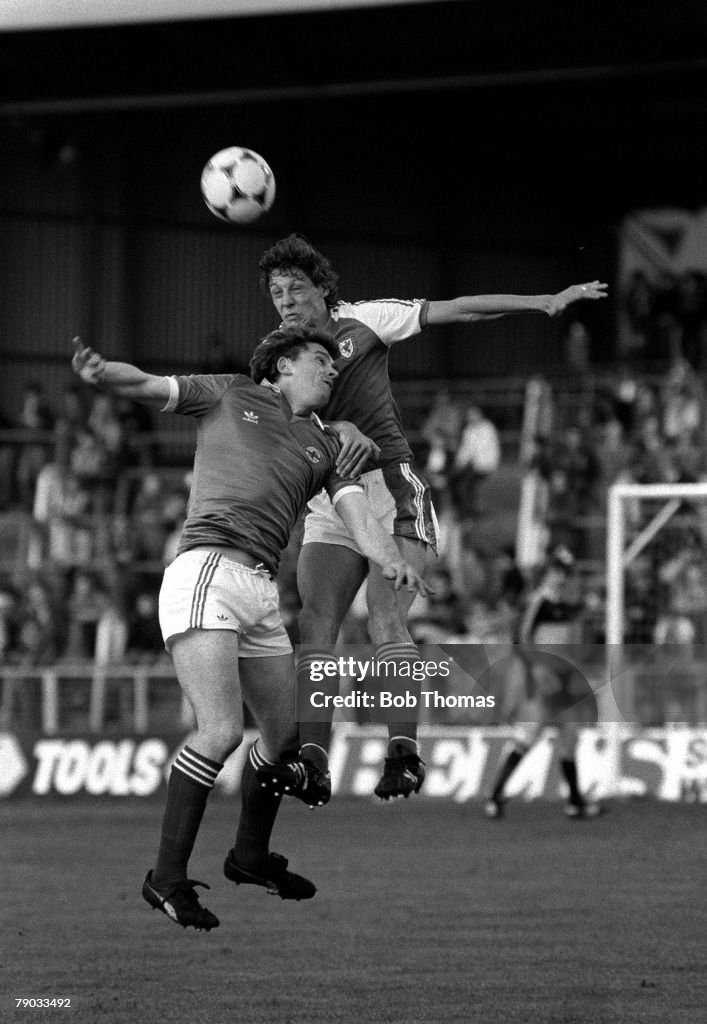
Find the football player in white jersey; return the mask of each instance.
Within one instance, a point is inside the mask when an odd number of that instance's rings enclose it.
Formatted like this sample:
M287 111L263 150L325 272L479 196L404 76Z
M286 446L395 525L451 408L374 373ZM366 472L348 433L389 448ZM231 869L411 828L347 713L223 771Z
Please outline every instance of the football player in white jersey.
M462 296L449 300L387 299L349 303L338 299L338 276L328 259L301 235L291 234L266 251L259 262L261 285L268 292L283 325L311 323L330 334L338 344L337 379L323 418L350 421L377 444L380 453L365 466L360 481L378 513L378 520L393 537L404 559L423 573L428 551L436 551L437 527L428 484L413 468L413 459L393 396L388 373L389 347L421 333L429 325L478 322L507 315L533 312L555 317L577 301L604 299L608 286L598 280L571 286L556 294ZM298 686L307 688L310 662L331 658L344 617L363 581L367 578L368 632L379 662L408 662L420 659L407 627L407 616L414 595L407 591L391 592L375 566L370 565L324 494L310 502L298 567L298 585L303 606L299 622L302 649L298 665ZM331 791L328 766L331 721L300 722L300 761L269 775L262 773L263 781L278 786L314 805L327 802ZM409 717L389 723L389 749L375 794L384 800L419 792L425 775L417 744L416 721ZM339 468L345 475L347 450L343 450ZM333 693L338 680L332 675L330 685Z

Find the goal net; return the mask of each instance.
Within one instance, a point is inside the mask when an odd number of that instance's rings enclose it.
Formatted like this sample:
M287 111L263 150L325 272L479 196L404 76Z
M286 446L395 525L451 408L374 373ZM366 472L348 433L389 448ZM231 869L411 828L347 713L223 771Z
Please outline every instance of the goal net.
M606 610L605 636L611 676L621 680L623 706L631 708L640 724L659 724L672 721L706 722L707 718L707 483L671 484L640 484L618 483L609 490L607 523Z

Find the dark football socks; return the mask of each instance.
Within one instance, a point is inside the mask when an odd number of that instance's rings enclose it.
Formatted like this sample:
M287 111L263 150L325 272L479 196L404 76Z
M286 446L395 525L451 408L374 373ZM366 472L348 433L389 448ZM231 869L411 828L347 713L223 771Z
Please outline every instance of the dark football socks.
M387 677L391 684L391 689L399 691L403 682L402 689L411 691L417 698L417 707L422 687L420 681L415 681L407 666L412 663L421 661L417 647L410 642L402 641L382 644L376 648L374 657L378 665L393 663L395 668L387 671L379 670L379 682L383 689ZM415 743L415 748L409 752L417 754L416 738L417 734L417 716L412 716L406 720L389 721L388 726L391 748L395 737L396 742L405 737Z
M575 760L570 758L560 760L560 766L565 779L569 788L569 800L571 804L580 807L584 804L584 800L578 788L578 781L577 768Z
M329 749L331 738L333 710L329 709L325 716L325 720L309 721L309 695L316 689L332 695L338 694L340 681L338 673L334 675L327 675L322 671L323 679L315 683L311 679L312 662L331 662L338 665L337 659L328 651L310 651L298 659L296 671L297 701L298 710L300 745L313 744L325 751Z
M249 869L254 869L260 866L269 854L269 842L281 801L281 795L275 795L269 787L263 787L256 775L256 770L259 766L270 763L259 753L256 741L249 751L245 761L241 781L241 812L233 850L235 859L239 866Z
M152 884L159 889L165 889L177 882L187 878L187 866L201 822L209 794L215 782L222 765L203 756L186 745L176 759L171 771L163 820L157 861L152 873Z
M508 755L497 778L491 797L492 800L498 800L502 799L505 786L515 769L527 752L527 748L515 747Z

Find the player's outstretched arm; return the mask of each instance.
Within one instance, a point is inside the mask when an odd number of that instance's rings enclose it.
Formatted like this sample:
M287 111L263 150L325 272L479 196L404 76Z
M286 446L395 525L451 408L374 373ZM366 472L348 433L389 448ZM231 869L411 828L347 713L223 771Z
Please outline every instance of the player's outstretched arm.
M347 421L329 421L327 425L336 433L341 444L341 448L336 465L338 475L344 478L355 478L359 476L369 459L377 460L380 454L380 448L374 441L362 433L354 424Z
M598 300L608 297L608 284L596 280L582 284L572 285L557 294L527 295L489 295L463 296L447 301L431 301L428 306L427 323L431 325L451 323L472 322L497 318L508 315L537 312L553 317L558 316L573 303L585 300Z
M170 395L169 381L164 377L149 374L130 364L106 360L103 356L84 344L79 337L74 337L73 344L72 371L85 383L98 387L115 395L160 408L165 407Z
M367 498L361 490L353 490L342 495L336 503L336 511L351 532L359 548L364 556L381 567L383 576L390 580L395 590L405 587L410 591L416 590L425 597L430 593L430 589L416 570L401 558L400 552L391 536L385 532L375 517Z

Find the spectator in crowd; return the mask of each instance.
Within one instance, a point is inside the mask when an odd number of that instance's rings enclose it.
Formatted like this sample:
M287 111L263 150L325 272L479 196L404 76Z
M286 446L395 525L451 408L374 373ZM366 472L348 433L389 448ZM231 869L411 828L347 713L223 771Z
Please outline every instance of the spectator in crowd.
M658 303L658 294L656 289L645 272L640 269L633 272L627 284L623 299L623 303L631 335L629 346L631 355L644 356L649 346L649 339L652 331Z
M39 575L29 579L21 592L17 595L15 603L14 642L9 661L17 669L33 669L54 664L59 654L63 627L59 611L47 581ZM36 675L29 671L26 678L17 674L5 682L5 703L14 725L19 721L30 727L37 728L40 723L40 695Z
M14 481L16 457L16 446L10 441L0 442L0 511L10 509L15 500L15 492ZM8 431L14 429L16 425L9 416L0 411L0 431Z
M678 354L680 347L680 324L676 311L676 279L669 273L656 274L651 279L645 271L638 269L631 275L624 297L624 308L630 334L628 345L632 358L638 358L647 363L659 364L668 360Z
M131 519L137 540L136 557L140 560L162 562L166 543L171 524L165 513L165 499L163 483L158 472L152 471L144 474L141 479L139 488L131 507Z
M658 570L659 580L666 590L665 608L660 612L655 626L653 638L656 644L677 643L697 643L703 645L707 642L707 576L704 565L704 552L691 545L687 545L672 558L662 564Z
M574 385L579 385L580 393L593 386L591 359L591 336L585 324L578 320L574 319L568 323L563 340L563 369L566 379Z
M21 431L26 436L20 441L8 441L0 446L0 510L8 509L17 505L27 510L31 509L36 479L41 468L50 456L51 444L47 444L41 437L32 437L28 432L50 431L52 427L52 415L40 384L31 381L22 392L20 413L16 419L8 415L0 414L0 430Z
M605 512L608 488L620 480L628 478L631 455L631 447L626 441L623 428L619 419L613 417L598 426L598 440L594 450L597 466L597 489L600 508Z
M90 494L80 483L78 478L70 468L71 450L69 436L62 431L56 437L54 458L40 470L35 491L33 507L33 534L28 553L29 568L38 568L47 561L66 571L89 564L94 554Z
M68 600L69 623L64 658L70 662L86 662L94 659L96 648L96 636L99 621L108 602L108 597L96 573L87 569L80 569L75 572Z
M582 431L577 427L569 427L556 445L552 454L549 482L549 517L554 543L569 545L579 554L583 554L584 539L581 520L598 507L597 483L599 478L599 463L593 450Z
M703 412L704 396L694 373L685 360L681 359L675 362L668 372L662 394L662 417L661 428L664 438L670 441L686 434L690 435L697 434L703 422Z
M625 616L624 639L637 644L650 644L654 638L654 629L656 622L656 598L652 563L647 553L643 551L627 566L624 599L624 612Z
M452 394L448 387L442 387L436 392L430 409L421 427L420 433L430 446L434 443L438 443L448 459L452 458L456 450L463 425L463 411L459 402Z
M63 626L52 592L46 580L40 575L30 579L26 586L19 608L19 630L17 647L21 664L30 666L51 665L57 658L61 650Z
M20 601L17 589L7 579L0 579L0 665L12 662L16 649Z
M430 485L434 504L440 516L446 512L448 504L449 492L449 479L450 457L445 447L442 436L431 433L425 457L424 468L424 473Z
M520 604L526 589L526 579L518 564L513 547L500 549L489 561L486 584L484 592L490 606L497 609L507 610L511 617L519 612Z
M93 395L87 421L87 425L101 444L106 456L106 473L116 474L126 465L124 426L118 412L118 406L116 398L106 393L97 392Z
M91 510L101 514L106 511L109 501L107 489L115 479L105 470L109 465L108 455L101 441L89 426L78 428L74 436L70 459L71 471L89 495Z
M620 423L624 431L625 436L629 437L635 427L636 413L636 404L640 387L638 376L628 364L618 366L616 380L611 396L611 413Z
M113 396L116 412L121 423L123 444L122 455L125 465L131 467L150 467L159 462L159 447L156 440L152 413L149 408L122 397Z
M690 365L699 373L704 373L707 369L707 276L703 271L691 270L679 276L676 287L676 312L682 327L682 354Z
M135 588L131 599L128 620L128 627L126 659L132 663L152 664L162 660L169 662L169 658L164 648L158 617L158 601L159 583L155 586L143 583Z
M128 567L136 560L136 549L138 545L138 539L129 516L115 512L110 516L109 525L109 546L110 556L118 566Z
M660 421L657 415L645 416L641 422L636 435L632 453L630 467L633 480L638 483L677 482L678 474L673 458L660 430Z
M499 433L495 425L478 406L472 405L467 408L458 448L455 455L450 478L450 486L456 508L461 518L473 516L477 510L478 488L481 482L497 470L501 461L501 449Z
M164 565L169 565L176 555L176 551L179 535L187 514L188 496L191 480L191 473L187 473L181 485L168 491L163 502L163 524L165 532L165 538L162 551L162 561Z
M18 446L15 474L17 498L22 507L30 511L32 507L37 477L42 467L50 458L51 445L40 438L33 440L26 440ZM53 428L53 416L41 384L31 381L24 390L18 426L24 430L45 433Z
M435 395L431 408L421 427L421 434L427 445L424 473L427 478L433 493L433 500L438 514L443 515L446 510L448 496L449 475L461 434L463 413L460 404L452 395L448 387L442 387Z
M704 479L707 468L705 448L698 441L692 432L687 431L673 438L666 442L674 470L676 481L682 483L697 482Z
M84 404L83 394L80 388L74 384L68 384L62 388L59 394L59 403L54 424L55 445L61 442L67 443L70 451L75 444L77 432L86 427L87 419L87 414Z
M100 583L101 591L98 596L100 608L96 623L95 640L93 654L94 664L98 667L120 664L124 659L127 651L129 630L128 595L128 578L124 571L115 564L109 563L103 571Z

